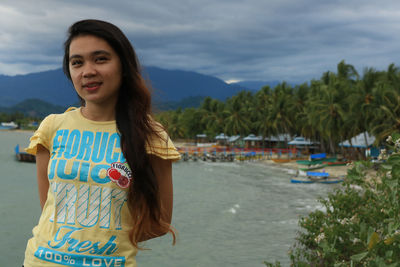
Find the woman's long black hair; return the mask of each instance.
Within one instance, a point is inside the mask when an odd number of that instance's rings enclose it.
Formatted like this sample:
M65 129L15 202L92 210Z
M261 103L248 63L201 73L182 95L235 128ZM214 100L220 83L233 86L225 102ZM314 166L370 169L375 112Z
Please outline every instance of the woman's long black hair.
M163 232L172 232L175 241L174 232L168 223L163 221L162 216L162 209L160 200L158 184L145 147L148 140L151 136L157 133L151 120L151 94L140 72L140 66L135 52L130 42L120 29L111 23L97 20L83 20L75 23L69 28L68 37L64 45L65 52L63 62L63 70L67 77L71 80L69 68L69 50L72 40L77 37L87 35L93 35L106 41L117 53L121 62L122 68L122 80L116 107L116 124L121 137L121 145L122 151L133 173L133 182L129 187L127 204L131 213L133 226L131 234L131 240L134 246L138 248L138 242L145 237L151 237L155 235L151 226L155 226ZM82 98L80 103L85 104Z

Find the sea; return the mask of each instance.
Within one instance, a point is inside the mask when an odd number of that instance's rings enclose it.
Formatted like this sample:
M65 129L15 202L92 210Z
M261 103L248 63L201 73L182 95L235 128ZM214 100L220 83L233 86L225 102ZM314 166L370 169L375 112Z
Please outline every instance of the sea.
M318 198L325 198L335 185L317 184L290 184L291 174L286 170L257 161L251 162L198 162L178 162L173 164L174 201L173 226L179 231L176 245L172 246L172 238L168 235L148 241L144 244L147 249L139 252L137 256L138 267L152 267L156 266L171 267L213 267L226 266L255 267L264 266L264 261L280 261L283 266L290 266L288 252L295 242L296 235L300 229L298 225L299 218L317 209L323 209L322 205L318 202ZM1 181L0 192L0 265L10 267L22 265L27 240L31 237L32 228L37 224L40 214L40 209L36 181L35 163L23 163L15 160L14 147L18 144L24 148L28 143L32 132L0 131L0 177Z

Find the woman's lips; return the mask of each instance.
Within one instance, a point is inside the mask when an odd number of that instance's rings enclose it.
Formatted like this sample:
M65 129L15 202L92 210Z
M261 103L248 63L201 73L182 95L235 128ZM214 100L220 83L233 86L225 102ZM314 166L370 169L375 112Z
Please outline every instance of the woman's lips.
M102 83L100 82L90 82L92 83L88 83L83 86L84 89L88 91L95 91L100 87Z

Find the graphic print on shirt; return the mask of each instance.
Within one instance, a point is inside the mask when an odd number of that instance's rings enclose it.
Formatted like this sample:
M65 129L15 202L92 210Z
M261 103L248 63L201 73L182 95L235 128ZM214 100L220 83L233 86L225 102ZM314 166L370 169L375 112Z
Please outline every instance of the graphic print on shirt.
M92 227L114 230L121 230L121 210L126 201L127 193L123 189L128 187L132 179L132 173L125 161L120 146L120 138L119 133L97 132L62 129L57 131L53 140L53 147L49 164L48 175L51 189L55 199L55 210L49 220L58 224L58 230L53 239L48 241L47 247L39 247L35 253L36 257L42 260L62 265L73 266L125 266L125 257L110 256L118 250L116 242L117 236L113 235L105 242L96 242L96 240L80 240L80 232ZM109 183L117 183L118 187L103 186ZM79 185L70 181L80 181Z
M119 162L114 162L116 163L112 163L111 167L107 171L107 175L109 176L110 180L117 184L119 187L124 188L128 188L131 182L132 178L132 174L127 163L123 164Z

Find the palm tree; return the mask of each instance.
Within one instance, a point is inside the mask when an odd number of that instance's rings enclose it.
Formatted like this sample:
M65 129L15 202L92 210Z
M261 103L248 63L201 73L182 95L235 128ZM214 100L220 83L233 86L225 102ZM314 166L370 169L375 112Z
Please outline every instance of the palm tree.
M294 115L289 113L293 102L293 88L289 86L286 82L284 82L277 85L272 93L271 97L271 101L269 103L268 114L268 118L274 130L278 134L287 134L291 135L295 133L294 126Z
M339 78L333 73L329 73L329 79L325 79L328 83L316 82L312 83L311 92L308 104L308 109L307 113L310 122L313 127L318 130L322 138L328 141L330 150L332 153L336 153L336 145L342 138L339 136L342 134L340 130L344 123L345 113L347 108L345 100L344 87Z
M255 94L254 101L255 103L253 107L254 121L254 126L257 133L263 136L263 138L270 136L277 135L278 133L277 129L273 127L268 115L272 100L272 91L269 86L265 86Z
M388 84L381 84L376 92L377 103L379 103L379 107L375 110L374 117L371 124L371 130L377 139L375 143L379 143L386 139L386 137L394 132L400 132L400 95L397 91L392 89Z
M364 133L364 139L367 146L367 140L366 133L369 128L369 125L376 111L375 91L376 87L381 80L382 72L379 72L372 68L365 68L363 73L363 77L357 82L355 86L351 88L349 96L349 105L352 109L348 112L353 115L348 117L348 119L353 126L353 127L349 129L348 133L354 136L360 133ZM348 138L352 136L347 136Z
M224 112L225 104L219 100L206 97L203 102L199 112L199 116L201 117L200 121L205 127L205 133L210 136L214 136L220 133L224 130L224 120L225 114Z
M226 115L224 123L224 132L230 135L236 135L240 134L241 136L248 134L250 130L250 126L251 122L249 117L245 106L240 96L236 95L231 98L227 101L226 107L224 112Z

